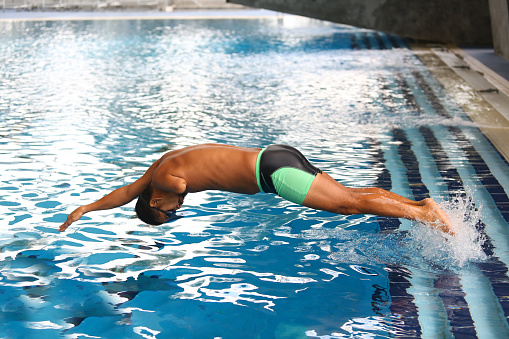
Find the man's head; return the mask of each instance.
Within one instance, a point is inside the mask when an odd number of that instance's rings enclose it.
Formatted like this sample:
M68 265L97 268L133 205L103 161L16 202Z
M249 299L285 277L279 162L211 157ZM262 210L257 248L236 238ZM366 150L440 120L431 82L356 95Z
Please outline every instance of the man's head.
M153 225L160 225L165 222L175 213L176 209L180 208L185 196L185 194L180 195L176 193L158 190L151 185L149 185L140 195L136 204L135 210L139 219L146 223Z

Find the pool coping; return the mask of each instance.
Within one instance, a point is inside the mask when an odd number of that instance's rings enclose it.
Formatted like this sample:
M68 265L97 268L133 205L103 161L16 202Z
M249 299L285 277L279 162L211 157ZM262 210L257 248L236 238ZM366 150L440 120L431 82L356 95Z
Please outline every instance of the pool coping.
M70 20L75 21L98 20L179 20L206 19L258 19L280 17L281 13L263 9L219 9L185 10L166 11L150 10L145 11L135 10L121 10L115 11L109 10L99 11L22 11L12 10L0 11L0 21L65 21ZM294 16L290 14L283 14L286 16Z
M410 44L410 48L465 112L504 157L509 163L509 81L463 50L455 45L425 44Z

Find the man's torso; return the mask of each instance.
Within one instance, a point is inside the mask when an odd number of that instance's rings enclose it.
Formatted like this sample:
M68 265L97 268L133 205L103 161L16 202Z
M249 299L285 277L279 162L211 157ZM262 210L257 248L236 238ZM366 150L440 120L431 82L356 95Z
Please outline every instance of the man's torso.
M196 192L206 190L223 190L233 192L248 194L255 194L259 191L256 179L256 159L260 149L258 148L243 148L234 146L215 144L206 144L202 145L192 146L169 152L161 158L157 171L161 170L165 171L174 176L182 178L187 181L187 192Z

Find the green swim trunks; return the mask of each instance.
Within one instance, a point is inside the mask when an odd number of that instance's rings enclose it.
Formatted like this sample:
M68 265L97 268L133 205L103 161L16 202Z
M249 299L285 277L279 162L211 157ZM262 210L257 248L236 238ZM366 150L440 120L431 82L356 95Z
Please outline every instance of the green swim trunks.
M258 155L256 167L257 179L258 186L262 192L276 194L289 201L302 205L311 185L317 174L322 172L310 163L299 151L292 147L285 145L272 145L262 149Z

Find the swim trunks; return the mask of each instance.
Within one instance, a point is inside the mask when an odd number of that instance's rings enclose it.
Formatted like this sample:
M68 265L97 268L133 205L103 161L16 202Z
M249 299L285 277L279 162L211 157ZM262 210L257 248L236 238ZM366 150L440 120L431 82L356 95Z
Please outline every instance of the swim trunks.
M261 150L258 155L256 167L257 179L258 186L261 191L267 193L274 193L289 201L302 205L312 183L317 174L322 172L308 161L301 152L291 146L283 145L271 145Z

